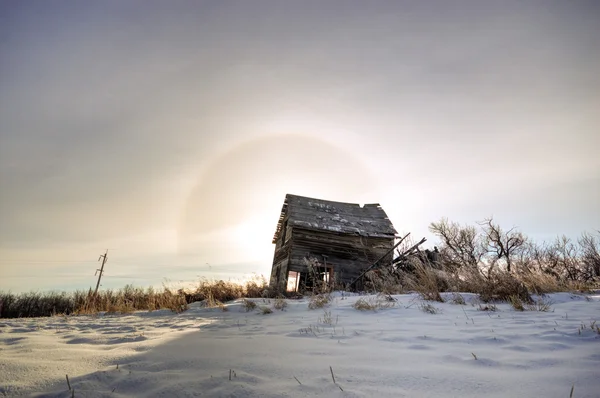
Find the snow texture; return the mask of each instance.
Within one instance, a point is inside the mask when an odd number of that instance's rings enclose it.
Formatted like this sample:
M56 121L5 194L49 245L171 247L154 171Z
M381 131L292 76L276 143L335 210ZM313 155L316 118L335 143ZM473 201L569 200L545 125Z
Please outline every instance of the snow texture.
M394 307L375 311L358 311L351 306L362 297L337 292L329 306L319 310L308 310L307 299L289 300L287 309L264 315L258 311L246 312L240 301L229 303L227 312L195 305L180 315L168 311L138 312L128 315L109 315L0 320L0 396L70 397L65 374L77 397L189 397L198 396L243 397L568 397L574 385L573 398L600 397L600 335L593 329L596 319L600 324L600 295L587 296L564 293L547 296L553 302L551 312L517 312L506 304L498 304L497 312L481 311L474 295L464 294L467 305L428 302L438 311L434 314L423 312L423 302L415 295L397 295ZM255 299L259 306L273 306L274 301Z

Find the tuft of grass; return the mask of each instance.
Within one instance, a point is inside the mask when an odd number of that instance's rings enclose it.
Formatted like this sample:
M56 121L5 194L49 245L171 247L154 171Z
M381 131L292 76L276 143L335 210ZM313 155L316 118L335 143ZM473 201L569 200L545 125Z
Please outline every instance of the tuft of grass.
M486 311L495 312L498 310L496 305L488 303L484 305L480 304L479 305L477 309L477 310L482 311Z
M384 294L402 294L407 292L406 288L403 286L402 275L388 268L380 268L378 269L369 271L365 275L365 290L369 292L380 292Z
M273 313L273 310L269 307L265 306L261 306L260 309L261 314L263 314L264 315Z
M419 306L420 309L424 312L431 314L437 314L441 313L441 310L440 309L433 306L432 304L428 303L421 303Z
M312 310L317 309L323 308L330 303L332 299L330 294L326 293L327 294L318 294L311 296L309 301L308 308Z
M454 292L450 301L452 304L461 305L466 305L466 302L464 298L460 293Z
M508 301L511 306L517 311L525 311L525 307L522 300L521 299L518 295L512 295L508 297Z
M361 311L374 311L380 309L384 309L391 308L395 306L395 301L391 301L386 297L389 297L381 294L374 297L360 298L352 305L354 309Z
M242 302L242 305L246 312L249 312L257 308L257 304L253 301L246 299L245 298Z
M517 296L510 296L508 301L511 306L517 311L532 311L547 312L551 310L552 301L548 299L544 296L540 296L535 300L529 303L525 303Z
M446 282L435 270L421 263L417 263L414 268L414 274L406 278L409 287L418 293L424 300L430 301L445 302L440 293L443 289Z
M279 297L281 298L276 298L273 305L275 309L283 311L288 305L287 301L283 298Z
M527 305L527 309L530 311L548 312L552 309L551 307L553 303L550 299L545 296L541 295L543 296L538 296L533 302Z
M334 322L333 323L333 319L331 311L329 311L325 310L322 318L323 319L319 318L319 321L325 324L332 326Z

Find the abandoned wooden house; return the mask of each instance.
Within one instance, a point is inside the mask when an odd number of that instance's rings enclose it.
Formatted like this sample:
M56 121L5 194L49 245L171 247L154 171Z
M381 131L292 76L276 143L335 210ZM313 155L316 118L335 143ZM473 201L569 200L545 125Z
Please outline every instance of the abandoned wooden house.
M288 194L287 193L281 212L273 240L275 250L271 275L271 284L280 290L297 291L311 290L317 280L333 285L346 285L354 281L377 260L392 261L394 242L397 233L380 204L367 204L363 206L356 204L336 202Z

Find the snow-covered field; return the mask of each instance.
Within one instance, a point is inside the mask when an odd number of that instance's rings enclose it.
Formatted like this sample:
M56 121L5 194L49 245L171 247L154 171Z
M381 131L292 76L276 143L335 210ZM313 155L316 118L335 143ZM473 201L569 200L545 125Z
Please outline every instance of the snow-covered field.
M67 373L75 397L186 397L191 396L252 397L568 397L574 384L573 397L600 397L600 335L594 328L594 320L600 322L600 295L584 296L565 293L549 295L553 302L551 312L517 312L506 304L498 304L496 312L480 311L474 295L464 294L467 304L431 303L439 313L426 313L421 309L423 302L415 295L398 295L394 308L360 312L351 306L360 297L336 294L330 305L323 309L308 310L306 300L289 300L286 310L264 315L258 311L246 312L240 301L230 303L226 312L194 305L181 315L167 311L139 312L129 315L110 315L0 320L0 396L18 396L71 397L66 378ZM256 298L258 305L273 306Z

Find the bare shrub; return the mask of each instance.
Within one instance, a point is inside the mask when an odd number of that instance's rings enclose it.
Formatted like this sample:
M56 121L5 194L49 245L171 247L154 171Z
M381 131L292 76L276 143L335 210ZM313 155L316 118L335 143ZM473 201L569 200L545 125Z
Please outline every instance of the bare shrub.
M505 265L507 273L511 272L512 265L517 255L523 248L526 242L524 235L513 228L505 232L498 224L493 222L493 218L487 218L481 224L485 238L483 244L487 251L492 257L489 262L490 265L489 272L493 272L493 267L501 262Z
M596 278L600 278L600 230L598 235L593 235L587 232L582 234L578 240L581 256L583 279L588 281Z
M462 267L469 267L474 268L478 267L485 253L485 249L483 248L481 236L478 234L477 229L471 226L463 226L454 222L449 222L447 218L442 218L440 221L431 223L429 227L430 231L442 241L442 246L440 252L440 259L446 268L453 271Z

